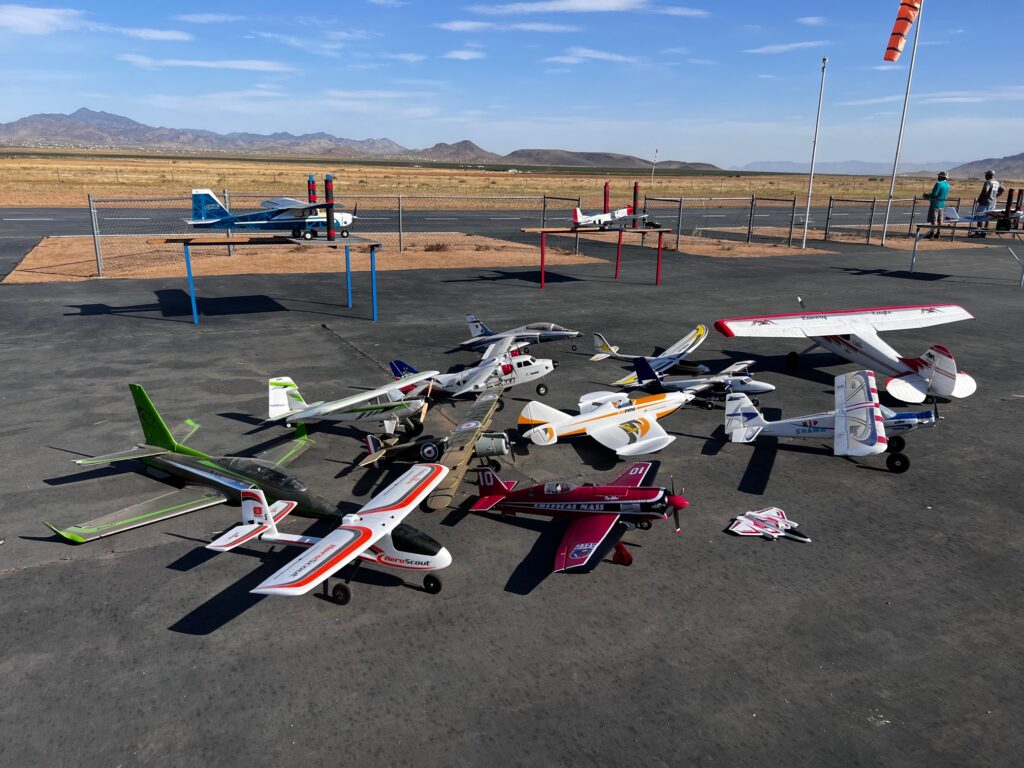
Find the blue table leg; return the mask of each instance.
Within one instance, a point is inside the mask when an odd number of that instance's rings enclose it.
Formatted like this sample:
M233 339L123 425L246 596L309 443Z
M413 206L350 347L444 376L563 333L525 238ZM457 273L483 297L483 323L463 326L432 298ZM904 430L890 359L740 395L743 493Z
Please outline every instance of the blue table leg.
M346 281L347 285L347 304L350 309L352 306L352 282L351 275L350 252L350 247L346 245L344 246L345 258Z
M376 249L371 245L370 250L371 289L372 299L372 318L375 323L378 318L377 291L376 274Z
M198 325L199 323L191 262L189 245L185 242L184 247L184 252L191 305L193 320L194 324Z

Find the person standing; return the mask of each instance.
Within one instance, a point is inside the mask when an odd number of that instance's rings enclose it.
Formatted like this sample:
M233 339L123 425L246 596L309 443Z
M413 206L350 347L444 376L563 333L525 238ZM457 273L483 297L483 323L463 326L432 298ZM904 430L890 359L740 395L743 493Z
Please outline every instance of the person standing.
M985 174L985 181L976 200L975 217L984 217L990 212L994 210L997 202L997 198L1003 191L1001 185L995 178L994 170L988 170ZM985 238L989 222L986 217L977 225L977 229L968 236Z
M925 194L924 198L930 201L927 217L928 223L940 227L944 220L944 210L950 187L948 180L948 175L946 171L940 171L931 192ZM941 236L939 228L931 229L924 239L937 239Z

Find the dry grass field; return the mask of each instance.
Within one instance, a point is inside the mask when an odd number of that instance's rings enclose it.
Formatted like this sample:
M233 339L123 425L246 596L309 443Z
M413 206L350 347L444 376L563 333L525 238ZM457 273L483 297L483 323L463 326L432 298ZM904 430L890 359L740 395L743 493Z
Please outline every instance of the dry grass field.
M39 149L4 148L0 153L0 207L85 206L88 193L98 197L175 197L189 194L192 188L228 189L233 193L264 193L298 195L304 193L306 173L334 173L337 197L365 195L510 195L583 197L585 208L601 206L604 180L610 178L614 205L625 204L631 198L633 179L641 182L641 193L654 197L741 197L753 194L768 197L805 197L806 177L800 175L722 173L702 175L656 174L653 184L647 171L628 175L583 171L563 172L521 169L520 173L478 169L357 165L321 157L262 158L245 156L164 155L118 151L51 151ZM884 197L889 189L887 177L816 176L814 197L823 202L830 195L849 197ZM896 197L910 197L928 190L931 178L900 178ZM953 196L973 197L977 183L953 181Z

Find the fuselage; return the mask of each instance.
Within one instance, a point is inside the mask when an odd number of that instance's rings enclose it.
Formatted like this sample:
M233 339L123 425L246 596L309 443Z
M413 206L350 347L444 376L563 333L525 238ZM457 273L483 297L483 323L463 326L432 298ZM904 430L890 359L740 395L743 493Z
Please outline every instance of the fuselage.
M914 368L906 363L896 350L876 336L869 340L853 334L820 337L812 337L812 340L822 347L845 359L877 372L881 372L894 377L917 372Z
M726 392L736 392L746 394L765 394L775 390L775 386L769 383L757 380L750 376L731 376L720 381L715 381L710 389L699 392L697 396L702 396L707 392L718 394ZM695 378L693 379L685 379L663 380L659 382L649 382L643 386L650 391L666 391L681 392L707 384L707 378Z
M398 419L419 415L425 402L422 398L408 398L394 401L385 400L378 403L363 403L336 411L330 410L332 403L318 403L309 405L306 409L291 416L287 419L288 424L303 423L309 421L355 422L375 421L380 422L391 419Z
M835 411L829 411L795 418L769 422L762 429L758 436L793 437L801 438L828 437L835 434ZM885 435L890 435L909 431L916 428L935 425L935 416L931 411L915 412L895 412L887 408L882 407Z
M600 427L602 423L612 423L623 416L640 416L644 415L659 419L672 414L693 397L683 393L662 393L631 399L624 395L619 399L606 402L590 410L586 410L564 422L548 425L556 430L557 437L564 437L585 434L588 429Z
M323 214L307 216L297 216L285 213L275 216L270 212L260 211L252 213L193 223L192 227L222 230L231 229L269 231L317 230L326 231L326 216ZM352 226L354 218L350 213L334 212L335 229L347 229Z
M548 359L538 359L531 356L521 354L510 357L508 361L498 364L490 362L468 368L457 372L440 374L432 379L416 385L407 394L418 396L423 395L430 390L437 392L451 394L474 394L485 389L496 387L508 388L538 380L552 372L557 365L555 361ZM467 390L462 392L469 384L473 385Z
M553 323L536 323L500 333L475 337L462 342L460 346L473 350L484 349L488 346L505 338L512 338L514 342L539 343L575 338L581 336L580 332L568 329Z
M668 492L662 487L630 487L579 485L563 482L551 482L510 492L496 507L506 513L516 514L521 513L572 518L606 514L620 516L623 521L636 522L665 518L669 507Z

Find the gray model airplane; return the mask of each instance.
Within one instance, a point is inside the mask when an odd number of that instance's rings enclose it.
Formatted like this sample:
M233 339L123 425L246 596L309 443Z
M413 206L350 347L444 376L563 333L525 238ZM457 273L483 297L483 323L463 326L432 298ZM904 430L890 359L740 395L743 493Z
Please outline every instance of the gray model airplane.
M511 338L514 344L514 348L520 348L532 343L538 343L566 339L572 339L581 336L581 332L572 330L553 323L534 323L496 333L490 329L471 312L465 316L472 337L460 343L459 347L474 350L482 349L504 338Z

